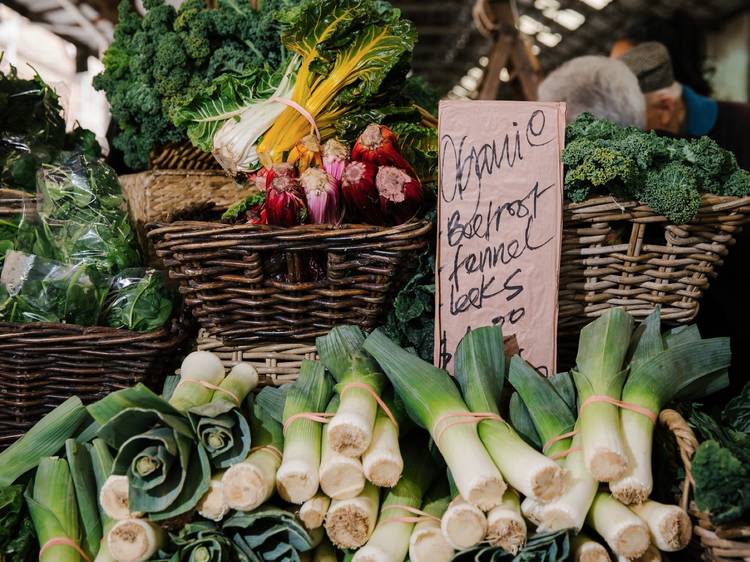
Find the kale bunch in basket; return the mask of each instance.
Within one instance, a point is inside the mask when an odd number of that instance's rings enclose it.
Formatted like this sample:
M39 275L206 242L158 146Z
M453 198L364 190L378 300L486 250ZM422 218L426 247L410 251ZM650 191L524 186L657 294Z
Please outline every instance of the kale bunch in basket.
M162 0L144 0L145 15L138 15L130 0L122 0L113 42L103 56L105 71L94 79L94 87L105 92L120 130L113 142L114 146L123 151L126 164L135 169L147 167L151 150L167 143L187 141L186 126L175 126L169 116L192 100L196 93L218 76L228 72L245 72L266 66L275 67L281 61L281 48L276 13L288 4L288 0L266 0L257 3L257 9L249 1L219 0L214 8L209 8L204 0L187 0L177 10Z
M567 198L574 202L580 202L596 195L609 193L618 197L640 201L677 224L690 222L697 214L703 193L719 195L738 196L750 195L750 174L739 167L733 154L723 149L710 138L684 139L660 136L653 132L645 132L632 127L624 127L583 114L566 127L566 147L561 158L565 167L564 191Z

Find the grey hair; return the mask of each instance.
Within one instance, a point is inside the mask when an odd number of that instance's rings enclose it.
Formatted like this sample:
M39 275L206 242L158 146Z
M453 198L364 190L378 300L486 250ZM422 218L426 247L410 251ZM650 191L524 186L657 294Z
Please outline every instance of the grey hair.
M588 112L599 118L603 118L623 126L633 126L643 129L646 123L646 110L645 99L640 89L637 77L633 73L623 62L602 56L582 56L570 60L552 72L539 86L539 101L558 101L567 103L566 120L570 122L583 112Z

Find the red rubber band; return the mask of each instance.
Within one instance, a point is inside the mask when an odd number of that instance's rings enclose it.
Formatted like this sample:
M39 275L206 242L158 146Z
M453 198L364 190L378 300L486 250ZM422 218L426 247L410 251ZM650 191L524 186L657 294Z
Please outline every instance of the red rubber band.
M503 421L502 417L497 414L489 412L455 412L440 416L433 425L432 430L434 441L439 447L440 438L445 431L456 425L474 423L485 420L490 420ZM443 425L443 421L454 419L447 424Z
M294 109L307 120L310 124L319 142L321 139L321 135L313 117L306 109L296 102L289 99L277 97L272 97L269 101L280 103Z
M546 452L551 446L560 441L574 436L578 433L574 430L569 432L561 434L548 440L544 445L542 449L543 452Z
M607 403L641 414L648 418L655 424L657 421L657 414L646 408L630 403L621 401L605 395L595 395L587 398L580 406L579 411L584 409L587 406L593 403Z
M52 547L61 545L70 547L77 551L86 562L92 562L91 559L77 543L68 537L55 537L50 539L40 548L39 555L40 561L45 551Z
M341 398L349 388L360 388L369 392L376 401L380 407L397 429L400 428L393 414L386 404L369 384L358 382L353 382L345 385L338 394Z
M181 379L176 386L175 389L176 390L184 384L190 383L197 384L211 390L218 392L223 393L229 396L238 407L241 401L237 395L226 389L208 382L199 380L189 379Z
M291 416L284 422L282 431L285 434L289 426L294 422L300 419L304 419L323 424L328 423L335 414L331 413L300 412Z

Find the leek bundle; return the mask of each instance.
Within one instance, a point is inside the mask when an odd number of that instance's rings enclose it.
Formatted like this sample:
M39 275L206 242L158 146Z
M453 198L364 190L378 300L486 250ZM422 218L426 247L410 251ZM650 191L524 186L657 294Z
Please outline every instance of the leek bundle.
M501 399L505 370L505 362L502 331L498 326L474 329L464 336L458 346L455 356L455 376L461 387L465 401L473 412L490 414L496 418L480 421L478 426L479 436L496 465L509 484L525 495L543 501L551 500L562 494L564 483L564 472L557 464L531 447L518 436L512 427L499 416L499 404Z
M606 492L597 493L587 518L587 523L605 540L612 551L619 556L630 558L637 558L646 552L650 544L649 530L645 522Z
M385 386L386 378L375 362L362 348L365 338L360 328L356 326L342 326L333 328L329 334L316 340L316 346L322 362L331 373L338 383L337 388L340 398L340 403L335 415L330 421L326 431L329 445L333 451L352 457L360 457L367 449L371 443L378 407L378 403L375 397L381 395Z
M359 548L367 542L375 529L380 505L380 490L368 482L358 496L348 499L331 501L330 506L325 517L325 527L327 535L333 544L344 549Z
M80 535L79 516L74 487L68 464L64 459L53 457L43 457L39 461L33 484L27 491L25 497L41 549L40 548L39 562L83 562L85 552L78 542Z
M261 405L270 395L279 393L279 389L267 387L260 392L251 409L250 424L254 447L245 460L233 465L225 472L222 480L224 495L229 507L241 511L250 511L260 506L272 496L276 486L276 473L281 463L281 451L283 447L282 425Z
M363 347L373 356L383 369L410 416L430 433L452 473L459 491L464 498L481 509L488 510L500 504L506 485L479 438L476 421L462 399L458 390L448 374L396 345L379 330L375 330L366 340Z
M405 560L409 551L410 539L414 526L412 509L421 508L423 496L435 475L435 463L424 445L416 441L401 444L404 452L404 471L402 477L396 485L386 492L381 508L378 522L372 535L364 546L354 554L353 562L385 562Z
M416 524L412 532L409 543L409 559L413 562L450 562L455 552L453 547L448 543L443 534L440 525L440 520L447 508L450 501L449 490L444 478L440 480L429 489L425 496L421 510L429 516Z
M580 431L586 464L593 477L599 481L610 482L624 476L628 467L628 459L620 429L620 407L610 402L620 400L627 370L623 364L627 353L633 326L633 318L623 308L611 308L581 330L574 379L578 391L580 403L578 427Z
M98 436L116 451L112 470L114 475L128 476L128 507L130 511L148 514L149 518L156 521L172 518L194 509L208 489L211 471L206 451L196 443L196 437L186 419L164 400L141 384L115 392L89 407L89 411L96 421L102 424Z
M305 416L322 413L328 404L332 390L332 384L321 363L306 360L302 363L299 377L291 386L286 396L283 414L285 430L284 438L283 459L276 476L277 489L282 498L293 503L300 504L313 497L318 490L319 484L318 470L320 465L321 447L321 424Z
M351 457L338 452L332 447L327 431L323 431L321 441L321 459L319 471L319 480L322 491L332 499L345 499L357 496L363 489L365 485L365 477L361 461L357 458ZM338 396L334 396L329 403L326 413L335 417L336 412L340 405Z
M204 405L211 401L215 391L213 387L218 386L224 379L225 371L220 359L215 354L205 351L195 351L185 357L180 368L180 380L169 400L171 406L180 411L187 411L194 407Z
M676 552L686 547L692 536L692 523L686 511L676 505L666 505L652 500L648 500L640 504L629 506L631 510L641 518L648 526L652 542L659 550L667 552Z
M79 428L86 422L87 416L86 409L78 397L71 397L46 415L30 429L18 440L0 454L0 487L6 487L10 485L21 475L37 466L41 458L55 454L62 448L68 438L72 437Z
M523 547L526 541L527 533L526 523L521 514L519 494L514 490L509 488L505 493L502 504L492 509L487 515L487 540L491 545L502 547L505 551L515 554Z
M406 421L402 406L393 396L392 392L387 392L383 399L394 418L393 420L382 408L378 409L373 430L373 435L370 445L362 457L362 466L366 478L376 486L389 488L394 486L400 478L403 470L403 460L399 445L399 426L403 426Z

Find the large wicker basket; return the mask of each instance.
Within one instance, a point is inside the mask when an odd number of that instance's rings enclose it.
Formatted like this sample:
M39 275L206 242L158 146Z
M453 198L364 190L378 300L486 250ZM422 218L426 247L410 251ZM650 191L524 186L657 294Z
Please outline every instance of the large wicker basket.
M565 205L559 296L559 331L563 334L576 332L584 324L611 307L623 307L636 317L647 316L657 305L661 305L662 320L673 323L688 323L698 314L699 300L734 241L734 237L750 216L750 198L704 196L700 210L694 221L686 225L675 225L643 204L606 197L593 198L585 202Z
M159 148L153 151L149 159L149 169L155 169L190 170L204 170L219 169L220 166L211 153L198 149L188 142L183 143L172 143Z
M231 345L262 341L306 341L328 332L336 324L353 323L370 330L377 325L399 282L408 269L408 258L426 245L431 226L428 221L416 221L393 227L382 227L367 225L306 225L287 229L262 225L230 225L208 222L179 221L168 225L154 228L149 232L158 256L169 270L171 277L178 280L186 303L201 326L211 335Z
M186 339L181 323L175 320L171 326L155 332L141 333L105 327L83 327L78 325L37 323L20 324L0 322L0 449L11 444L43 416L70 396L77 395L86 403L92 402L115 390L143 382L159 392L164 378L174 367L172 361L174 355L180 350Z

